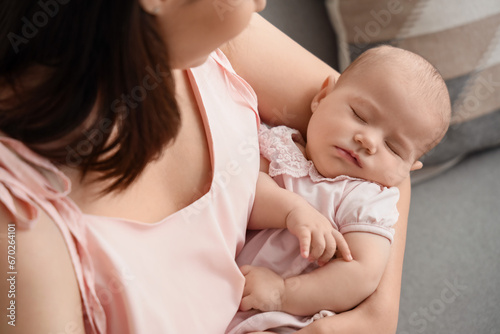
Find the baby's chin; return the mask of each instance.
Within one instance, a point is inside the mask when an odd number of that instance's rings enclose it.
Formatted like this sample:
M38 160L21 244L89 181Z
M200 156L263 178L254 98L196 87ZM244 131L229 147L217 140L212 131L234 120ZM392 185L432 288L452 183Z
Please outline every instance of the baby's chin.
M404 175L390 176L386 176L382 179L378 181L372 181L378 183L383 186L388 188L392 187L396 187L400 185L403 181L409 177L409 172Z

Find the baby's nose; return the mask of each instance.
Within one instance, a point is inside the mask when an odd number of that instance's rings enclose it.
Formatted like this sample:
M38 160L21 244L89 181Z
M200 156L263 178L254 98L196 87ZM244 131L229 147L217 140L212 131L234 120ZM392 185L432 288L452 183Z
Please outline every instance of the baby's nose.
M364 133L358 133L354 136L354 140L361 145L362 148L365 149L368 154L375 154L377 150L376 140L375 139L373 135L371 135Z

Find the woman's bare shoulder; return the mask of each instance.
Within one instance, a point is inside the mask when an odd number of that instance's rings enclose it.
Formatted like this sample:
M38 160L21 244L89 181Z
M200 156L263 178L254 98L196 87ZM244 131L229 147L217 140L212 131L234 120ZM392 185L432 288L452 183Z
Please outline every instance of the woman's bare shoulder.
M82 310L79 290L73 267L66 244L57 226L43 211L39 210L39 219L30 230L19 229L13 222L9 213L0 202L0 241L1 245L0 264L1 269L8 279L0 281L0 304L9 306L1 313L7 312L0 323L0 333L26 333L73 332L84 333Z

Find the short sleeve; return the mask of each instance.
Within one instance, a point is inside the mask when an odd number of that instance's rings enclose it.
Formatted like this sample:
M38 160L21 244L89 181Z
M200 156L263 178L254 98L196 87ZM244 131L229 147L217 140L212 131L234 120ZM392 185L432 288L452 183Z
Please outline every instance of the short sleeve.
M364 232L376 234L387 238L392 243L395 231L392 226L397 222L399 215L396 205L399 199L399 189L396 187L387 188L371 182L356 181L352 182L348 185L335 214L336 221L339 227L339 231L343 234L350 232Z

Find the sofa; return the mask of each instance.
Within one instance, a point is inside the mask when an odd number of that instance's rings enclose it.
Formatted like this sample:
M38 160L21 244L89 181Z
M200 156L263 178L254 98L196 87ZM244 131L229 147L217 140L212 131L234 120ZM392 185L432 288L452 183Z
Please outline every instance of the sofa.
M480 107L490 108L479 115L471 115L466 119L460 119L451 126L444 143L424 158L424 169L412 175L412 197L407 236L398 327L397 334L427 333L438 334L500 334L500 144L500 109L491 108L491 101L481 101ZM381 16L384 11L369 9L372 1L362 0L355 6L351 0L269 0L266 9L260 14L304 47L339 71L346 66L345 53L339 52L340 43L346 44L346 31L339 31L339 4L352 7L347 9L354 13L354 20L360 20L361 14L371 13L380 25L389 20ZM468 60L459 58L466 52L454 43L458 52L442 66L449 66L446 73L459 73L448 81L451 95L467 74L460 62ZM470 15L481 16L471 9L459 6L462 1L438 0L431 5L454 6L453 12L463 11ZM500 16L488 15L488 24L497 24L496 52L500 52ZM380 34L382 41L366 41L366 48L391 39L383 36L385 31ZM403 40L399 31L399 41L410 48L417 38L413 35L411 40ZM500 88L490 87L492 98L498 100ZM495 83L500 82L500 75L496 71L489 77ZM396 0L383 0L387 6L394 6ZM474 43L482 36L476 32L471 38ZM481 0L492 6L498 6L495 1ZM414 2L423 7L427 1ZM428 26L432 20L416 18L425 21ZM347 52L354 51L352 44ZM437 38L428 34L425 38ZM480 33L487 28L479 27ZM438 14L434 8L433 15Z

